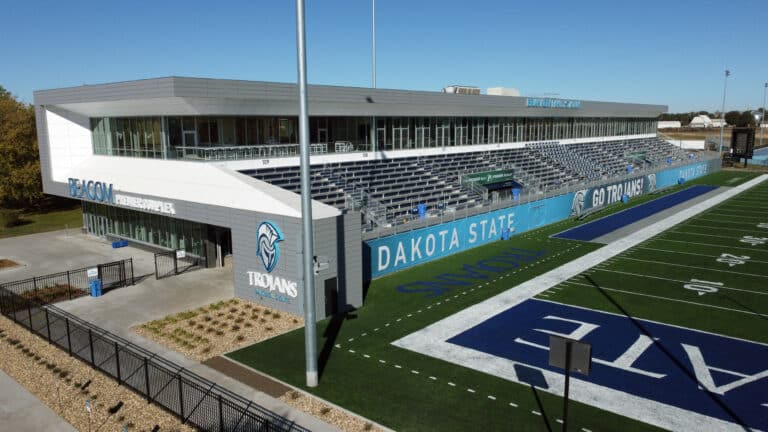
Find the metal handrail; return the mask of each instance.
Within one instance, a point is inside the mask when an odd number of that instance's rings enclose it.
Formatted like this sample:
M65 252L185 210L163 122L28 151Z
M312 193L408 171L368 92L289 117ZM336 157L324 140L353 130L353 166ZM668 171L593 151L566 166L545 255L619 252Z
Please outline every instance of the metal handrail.
M258 159L295 156L299 154L299 144L270 144L268 145L219 146L198 147L190 146L179 146L173 147L176 153L176 158L186 160L210 161L225 160ZM326 154L329 146L325 143L310 144L310 150L311 154Z
M517 202L510 196L495 202L491 200L482 202L477 205L450 212L444 212L438 217L411 220L404 224L394 224L389 227L380 227L364 232L362 237L365 241L397 234L468 217L491 212L499 209L515 207L524 204L570 193L584 189L588 189L607 184L627 180L644 176L650 173L690 164L692 160L686 159L675 161L671 164L658 165L644 170L638 170L631 173L624 172L614 176L589 182L568 184L561 187L550 189L543 189L536 186L524 188L524 193L520 195ZM708 162L719 159L719 155L706 152L700 154L695 162Z

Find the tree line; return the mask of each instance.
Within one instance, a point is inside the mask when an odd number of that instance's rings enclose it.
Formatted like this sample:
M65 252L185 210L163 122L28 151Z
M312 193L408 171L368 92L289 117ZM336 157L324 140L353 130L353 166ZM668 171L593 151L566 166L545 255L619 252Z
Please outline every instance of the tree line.
M744 111L734 111L725 112L725 120L728 125L739 127L751 127L758 126L754 116L754 112L750 110ZM675 113L665 113L660 115L659 120L662 121L680 121L682 126L685 126L689 124L693 118L699 115L705 115L713 119L717 119L721 118L721 112L716 112L699 111L697 112ZM762 113L762 107L756 111Z
M40 205L43 197L34 108L31 104L26 104L20 101L0 85L0 180L0 208L34 208Z

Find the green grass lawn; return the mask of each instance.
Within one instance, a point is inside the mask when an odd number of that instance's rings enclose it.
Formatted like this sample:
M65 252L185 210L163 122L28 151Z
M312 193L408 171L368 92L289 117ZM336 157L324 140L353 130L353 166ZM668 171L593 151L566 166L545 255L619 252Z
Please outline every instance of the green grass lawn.
M10 228L0 227L0 238L4 238L31 234L57 230L61 230L66 228L73 229L78 229L82 227L82 212L79 206L77 208L64 210L59 210L42 213L26 213L22 215L19 225Z
M309 389L304 386L304 332L298 330L237 351L228 356L394 429L406 431L485 430L558 430L562 409L562 398L531 387L508 381L391 345L396 340L598 248L598 244L550 238L552 234L656 198L661 194L633 198L629 204L615 204L580 221L568 220L516 236L508 241L500 241L390 275L373 281L366 296L365 306L344 318L319 322L318 328L321 374L320 387ZM479 283L451 286L441 285L447 289L436 296L434 290L423 290L423 285L405 285L417 281L434 280L439 274L462 271L462 266L503 253L517 255L518 268L502 273L491 274ZM652 426L583 404L572 402L569 411L570 430L613 431L657 430ZM758 175L744 172L719 172L660 192L669 193L694 184L734 186ZM588 295L589 307L610 311L612 303L595 289L595 295ZM561 291L562 301L575 304L583 297L567 287ZM631 310L639 315L652 312L652 305L646 310ZM606 271L606 286L611 282Z

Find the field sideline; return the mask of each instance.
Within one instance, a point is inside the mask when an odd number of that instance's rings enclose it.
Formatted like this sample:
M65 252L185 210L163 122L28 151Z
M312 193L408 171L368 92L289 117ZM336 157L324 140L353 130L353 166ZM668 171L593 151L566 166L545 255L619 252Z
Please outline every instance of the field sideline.
M545 430L559 427L562 399L533 385L523 385L394 346L390 343L597 249L599 244L549 238L553 234L628 207L618 204L580 221L567 220L518 236L507 242L498 242L373 281L366 299L366 306L344 318L319 322L321 358L321 384L317 389L306 390L396 430ZM739 208L735 198L540 294L539 299L654 320L749 340L766 342L766 315L768 311L763 285L768 274L763 265L768 262L768 252L763 245L739 244L745 234L759 237L758 231L736 221L751 209ZM299 330L229 354L232 358L303 389L303 332ZM652 426L583 404L573 403L569 411L572 430L657 430ZM405 285L414 281L445 280L445 276L467 264L502 255L519 263L516 269L476 275L475 281L454 281L439 290L418 289ZM733 186L754 178L757 173L719 172L688 183ZM686 284L703 285L690 279L719 283L717 291L728 296L719 296L681 287ZM657 198L659 194L632 199L630 207ZM742 264L730 265L739 258L722 257L722 253L751 257ZM742 193L758 200L764 191L756 189ZM719 234L707 234L715 222ZM691 249L692 243L701 243L701 249ZM701 290L712 290L715 285L705 285ZM723 269L715 268L713 264L723 264ZM725 264L716 259L731 259Z

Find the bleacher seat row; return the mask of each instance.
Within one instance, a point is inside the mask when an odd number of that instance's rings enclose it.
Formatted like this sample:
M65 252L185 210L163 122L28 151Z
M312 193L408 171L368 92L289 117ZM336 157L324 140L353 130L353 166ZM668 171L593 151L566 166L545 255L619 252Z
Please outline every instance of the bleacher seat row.
M426 204L431 213L441 210L454 211L485 204L482 196L461 183L461 176L470 173L509 169L514 170L515 179L526 188L542 192L580 183L610 178L626 173L629 164L639 171L686 158L686 152L658 138L642 139L584 143L563 145L555 142L530 144L522 148L366 161L328 163L311 167L312 198L338 208L346 208L351 196L363 193L370 201L386 207L386 219L390 224L409 218L418 204ZM298 166L242 171L244 174L300 194L300 172Z

